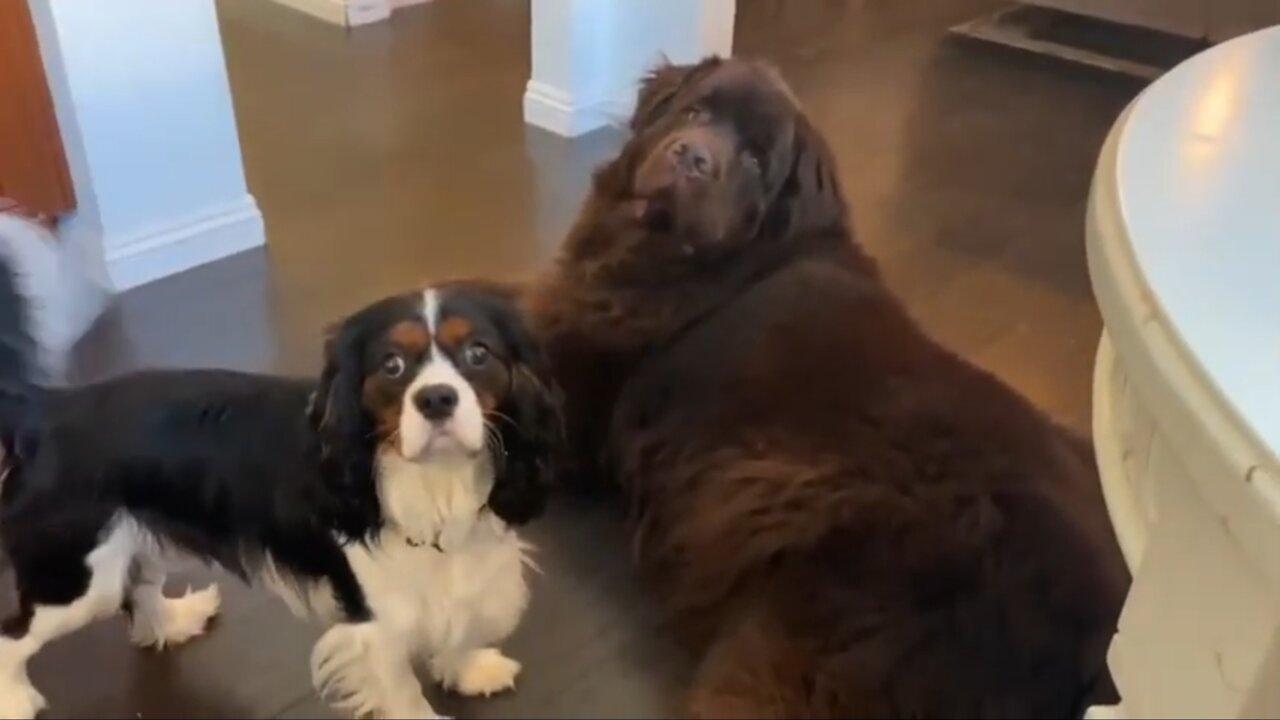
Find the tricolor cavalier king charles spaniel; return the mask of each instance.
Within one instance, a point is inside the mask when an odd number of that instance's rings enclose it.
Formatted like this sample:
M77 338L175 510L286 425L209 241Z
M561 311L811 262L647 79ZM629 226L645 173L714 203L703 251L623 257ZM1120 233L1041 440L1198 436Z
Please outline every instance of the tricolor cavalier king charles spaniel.
M527 603L526 547L512 528L538 516L545 502L549 456L559 434L558 408L542 356L508 296L480 284L454 284L380 300L344 321L327 340L325 367L318 382L216 370L144 371L75 389L41 389L28 384L20 355L6 350L0 420L5 457L0 507L0 539L12 562L21 606L0 631L0 717L32 717L46 704L27 677L26 663L45 643L122 609L130 616L132 641L143 646L175 645L201 634L220 606L217 586L166 598L161 589L172 556L195 556L270 587L296 612L326 626L311 656L316 687L337 707L365 717L434 717L413 669L421 659L441 684L466 695L486 695L513 687L520 665L495 647L516 628ZM21 304L11 286L0 284L0 304Z

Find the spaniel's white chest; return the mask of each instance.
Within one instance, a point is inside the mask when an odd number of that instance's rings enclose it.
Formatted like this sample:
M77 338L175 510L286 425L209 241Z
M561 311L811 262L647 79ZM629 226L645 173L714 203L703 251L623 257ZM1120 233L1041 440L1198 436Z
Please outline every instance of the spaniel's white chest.
M412 465L391 458L382 462L378 484L387 525L375 543L349 545L345 551L373 614L409 634L417 645L430 653L472 648L499 641L514 629L527 604L528 594L525 578L525 548L516 533L483 507L493 480L487 463L460 463L452 465Z
M513 630L527 604L528 594L525 578L525 549L515 532L505 527L490 514L484 513L467 533L438 549L430 543L416 544L394 529L384 532L378 544L349 546L346 553L374 615L416 638L415 643L431 654L449 650L466 649L496 642Z

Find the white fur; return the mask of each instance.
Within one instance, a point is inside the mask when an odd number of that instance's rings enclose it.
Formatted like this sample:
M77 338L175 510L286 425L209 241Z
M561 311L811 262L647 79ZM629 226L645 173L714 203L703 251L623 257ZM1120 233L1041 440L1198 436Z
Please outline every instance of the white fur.
M161 650L167 646L180 644L204 634L211 619L216 616L220 608L220 592L215 584L198 591L188 588L183 596L175 598L164 597L161 584L138 586L131 591L133 614L130 637L136 645Z
M79 598L66 606L36 606L27 633L19 639L0 637L0 718L32 718L45 706L44 699L31 684L26 671L27 662L46 644L96 620L110 616L119 611L130 581L131 568L141 568L143 580L130 591L134 604L133 638L148 640L151 645L177 644L203 632L204 626L218 609L218 591L213 587L172 601L159 594L163 581L162 556L153 537L127 516L121 516L111 523L100 544L85 559L91 574L88 590Z
M423 463L411 462L394 453L383 453L378 460L378 491L384 517L391 530L419 543L429 544L439 541L447 550L461 542L471 530L493 486L493 470L488 454L472 457L453 452L444 452Z
M485 445L485 424L483 410L475 390L438 346L433 343L428 362L423 365L405 393L399 426L400 450L406 458L418 458L430 450L442 449L450 442L458 444L460 452L474 455L480 453ZM419 411L412 400L415 394L422 388L439 384L448 385L458 393L458 404L452 417L443 423L434 423L426 419ZM433 289L424 292L424 313L431 336L435 336L440 313L438 295Z
M393 629L384 622L376 621L356 624L336 624L324 633L315 645L311 657L311 668L314 683L323 697L335 707L349 711L354 717L399 718L432 718L439 717L423 695L413 670L412 656L409 646L392 634Z
M440 314L439 294L434 288L428 288L423 291L423 309L424 315L427 321L429 331L434 335L437 330Z
M269 553L257 575L257 582L280 598L295 616L304 620L317 620L327 624L337 622L340 618L339 607L331 589L326 583L298 579L280 568Z
M521 664L490 647L465 652L460 656L448 657L431 665L433 673L442 685L463 695L488 697L493 694L514 689L515 680L521 669Z
M12 267L19 290L28 301L30 330L38 351L37 364L45 378L60 382L64 373L70 348L88 329L105 308L109 295L105 281L95 277L89 268L90 263L69 238L57 237L40 224L12 214L0 212L0 256Z
M380 708L391 716L411 715L413 707L430 709L407 701L411 689L422 697L412 673L377 671L377 679L370 679L370 668L417 659L428 661L437 680L459 692L486 695L513 687L520 665L492 648L514 630L529 602L524 573L527 548L513 531L488 512L479 512L493 483L489 464L450 454L432 462L412 463L390 452L380 459L379 482L386 527L375 543L347 545L346 554L375 618L371 624L333 628L318 644L311 659L318 689L343 707L357 711Z
M427 462L411 462L387 452L379 460L379 492L387 525L374 543L349 543L344 550L374 616L369 623L341 623L328 583L294 581L268 558L259 578L299 614L315 618L329 626L312 651L313 681L326 699L353 714L380 717L436 717L413 672L414 660L427 662L436 681L462 694L484 696L514 688L521 665L494 648L514 630L528 604L528 590L524 575L528 546L496 517L482 508L494 481L487 454L475 457L445 452ZM217 586L169 599L161 594L166 569L176 561L151 534L125 514L113 522L86 562L92 573L89 591L68 606L37 606L27 635L18 640L0 637L0 718L33 718L46 704L27 678L26 663L42 646L89 623L118 612L127 591L133 611L131 637L137 645L165 648L199 636L220 608Z

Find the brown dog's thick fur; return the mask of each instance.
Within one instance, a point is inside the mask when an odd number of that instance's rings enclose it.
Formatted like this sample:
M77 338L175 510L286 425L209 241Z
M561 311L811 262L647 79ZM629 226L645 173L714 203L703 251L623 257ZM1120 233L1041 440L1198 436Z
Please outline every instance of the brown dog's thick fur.
M573 471L583 478L605 477L623 488L632 509L636 555L701 660L689 694L689 714L704 717L1068 717L1113 692L1103 660L1129 580L1105 514L1092 463L1057 426L1004 384L931 341L913 322L854 239L831 152L772 70L758 63L711 59L695 66L661 68L642 87L629 141L617 159L598 171L591 196L552 271L530 299L566 396ZM706 154L702 166L687 162L686 145Z

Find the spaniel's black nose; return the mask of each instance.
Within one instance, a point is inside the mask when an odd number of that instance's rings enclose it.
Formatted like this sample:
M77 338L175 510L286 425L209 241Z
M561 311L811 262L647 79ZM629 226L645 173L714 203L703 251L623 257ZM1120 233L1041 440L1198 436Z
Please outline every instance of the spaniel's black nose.
M422 414L428 419L438 421L447 419L453 415L458 403L458 394L453 386L445 384L436 384L420 388L414 395L414 403Z

